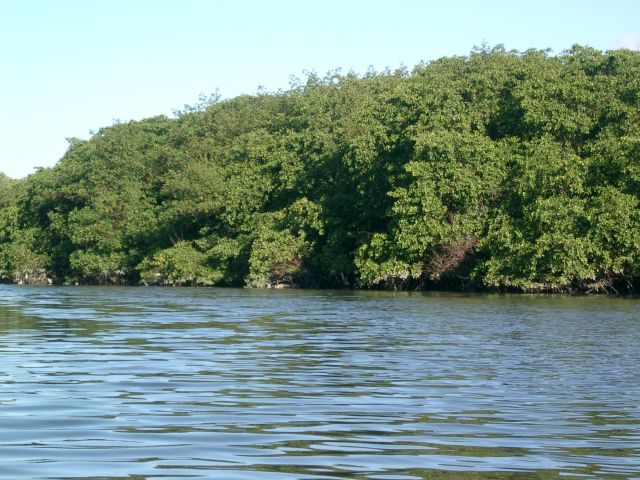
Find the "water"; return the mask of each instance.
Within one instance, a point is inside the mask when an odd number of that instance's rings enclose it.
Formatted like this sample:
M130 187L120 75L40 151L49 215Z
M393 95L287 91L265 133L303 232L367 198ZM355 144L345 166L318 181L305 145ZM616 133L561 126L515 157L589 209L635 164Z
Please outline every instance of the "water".
M640 478L640 301L629 299L478 295L457 295L213 289L45 288L0 286L0 479L114 478L149 479L185 478L240 479L370 479L375 480L458 479Z

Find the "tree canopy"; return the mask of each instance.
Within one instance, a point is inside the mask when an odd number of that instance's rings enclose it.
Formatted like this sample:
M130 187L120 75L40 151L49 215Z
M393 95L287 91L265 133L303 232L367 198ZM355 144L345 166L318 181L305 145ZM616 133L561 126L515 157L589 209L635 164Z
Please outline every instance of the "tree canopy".
M637 289L640 277L640 53L626 50L604 52L576 45L558 56L541 50L507 51L501 47L475 49L468 56L444 58L406 70L346 74L310 75L287 90L221 100L216 96L171 118L162 116L104 127L88 140L71 139L66 153L55 167L43 169L18 182L0 175L0 276L6 281L22 283L64 283L336 287L381 288L512 289L530 291L616 291Z

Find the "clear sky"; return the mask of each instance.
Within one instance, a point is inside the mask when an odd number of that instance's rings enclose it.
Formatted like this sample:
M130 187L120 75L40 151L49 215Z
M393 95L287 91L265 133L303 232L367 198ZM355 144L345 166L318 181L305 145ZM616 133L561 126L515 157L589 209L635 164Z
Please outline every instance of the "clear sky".
M88 138L91 132L114 122L170 113L218 90L224 98L255 92L260 85L269 90L288 89L290 75L304 77L304 70L322 74L337 68L363 73L370 66L379 69L413 65L445 56L468 54L474 46L504 44L507 49L551 48L556 54L576 43L606 50L622 47L640 49L640 0L275 0L0 0L0 171L18 179L32 172L36 166L53 166L67 149L66 137Z

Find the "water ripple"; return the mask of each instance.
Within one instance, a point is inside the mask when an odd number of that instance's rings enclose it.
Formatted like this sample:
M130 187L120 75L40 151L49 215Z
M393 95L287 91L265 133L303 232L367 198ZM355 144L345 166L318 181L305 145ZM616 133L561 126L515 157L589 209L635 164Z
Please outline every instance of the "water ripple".
M637 478L640 467L640 335L637 299L293 291L281 292L222 289L33 288L1 286L0 295L0 478L90 478L353 479L391 480L469 478L474 479Z

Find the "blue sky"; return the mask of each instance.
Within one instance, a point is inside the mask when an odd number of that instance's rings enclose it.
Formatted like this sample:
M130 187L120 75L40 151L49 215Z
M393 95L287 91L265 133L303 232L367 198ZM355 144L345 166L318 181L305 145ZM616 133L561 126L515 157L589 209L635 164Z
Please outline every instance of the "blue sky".
M0 0L0 105L0 171L18 179L33 172L35 166L52 167L66 151L66 137L88 138L91 132L114 122L170 113L218 90L223 97L255 92L260 85L269 90L287 89L291 75L302 77L305 70L323 73L336 68L364 73L370 65L377 69L409 66L446 56L468 54L474 46L504 44L507 49L551 48L556 54L576 43L606 50L622 47L640 49L640 0L537 0L533 1L501 0L466 1L456 0L307 0Z

